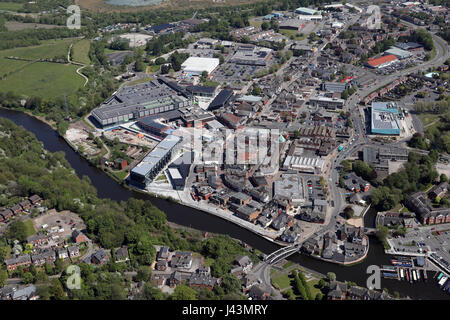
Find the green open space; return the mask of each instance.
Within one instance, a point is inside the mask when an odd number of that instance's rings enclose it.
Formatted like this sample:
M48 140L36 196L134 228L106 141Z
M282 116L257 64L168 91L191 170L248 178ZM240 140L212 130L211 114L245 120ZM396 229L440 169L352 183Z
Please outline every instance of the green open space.
M25 223L24 224L26 229L26 233L27 237L32 235L36 233L35 227L34 226L32 220L27 220L23 222Z
M84 84L84 79L79 75L75 73L78 66L72 65L66 65L57 63L37 62L28 65L0 81L0 91L6 92L10 91L27 96L39 96L45 98L61 97L65 94L69 95L74 92Z
M291 278L286 274L282 274L273 278L272 277L272 282L275 287L280 290L287 288L290 286Z
M67 56L69 46L73 39L66 39L62 40L53 40L47 41L43 44L38 46L27 47L4 50L0 51L0 60L4 60L6 56L7 57L15 57L32 60L43 59L53 59L54 57Z
M425 126L431 123L439 118L439 116L438 114L422 113L418 115L419 118L423 124Z
M285 35L286 37L291 38L291 36L293 36L295 41L296 40L299 41L305 39L306 37L306 35L298 32L297 30L293 30L281 29L280 28L279 33Z
M85 64L90 64L91 62L89 57L90 41L91 40L85 39L84 39L77 42L73 45L72 50L73 55L72 57L73 61L78 62Z
M11 11L17 11L23 7L23 3L7 2L0 2L0 10Z

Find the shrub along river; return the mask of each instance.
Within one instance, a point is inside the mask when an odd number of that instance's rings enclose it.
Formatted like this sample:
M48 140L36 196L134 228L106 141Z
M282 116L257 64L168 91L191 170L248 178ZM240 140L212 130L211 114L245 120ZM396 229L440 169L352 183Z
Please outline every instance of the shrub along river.
M101 170L91 165L77 153L48 125L22 112L0 109L0 116L11 120L34 134L43 143L45 148L52 152L61 151L65 152L66 158L79 176L87 175L98 191L98 197L107 198L118 201L125 200L131 197L150 200L156 206L165 213L169 221L181 225L208 232L227 234L232 237L241 240L251 246L267 254L279 249L278 245L232 223L210 214L175 203L148 195L130 190L117 183ZM339 280L355 281L359 286L366 286L366 280L369 275L366 272L368 265L389 265L391 256L385 254L382 246L375 237L370 237L370 248L367 258L360 263L352 266L342 266L317 260L302 254L295 254L288 259L305 267L323 274L334 272ZM412 284L404 281L381 279L381 287L389 289L390 294L397 290L402 297L408 296L414 299L450 299L450 296L441 291L433 277L435 273L429 271L427 283L422 281ZM373 226L376 213L373 209L365 215L365 226Z

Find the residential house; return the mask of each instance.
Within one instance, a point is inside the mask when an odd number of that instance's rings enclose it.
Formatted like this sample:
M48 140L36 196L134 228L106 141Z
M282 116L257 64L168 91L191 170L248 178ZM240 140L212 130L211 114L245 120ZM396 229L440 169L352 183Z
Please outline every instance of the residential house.
M120 248L116 249L115 253L116 259L116 263L129 261L130 260L129 257L128 247L127 246L123 246Z
M178 268L187 269L191 268L193 259L192 254L192 252L190 252L176 251L172 258L170 262L171 267Z
M35 194L36 195L32 195L29 199L32 205L35 205L40 203L42 199L39 197L41 196L39 196Z
M76 245L72 246L71 246L67 248L68 253L70 258L75 258L79 256L80 256L80 254L79 247Z
M23 201L18 204L22 207L23 210L27 210L30 209L32 204L31 203L28 199L27 199Z
M84 234L80 231L76 230L74 230L72 234L72 240L77 243L79 243L86 242L86 238Z
M99 265L101 265L108 261L108 257L105 251L101 249L101 250L96 251L91 257L91 261L96 264Z
M32 263L30 255L26 254L22 255L18 255L20 256L15 257L5 260L5 263L8 271L12 271L16 270L19 266L27 266L31 264Z

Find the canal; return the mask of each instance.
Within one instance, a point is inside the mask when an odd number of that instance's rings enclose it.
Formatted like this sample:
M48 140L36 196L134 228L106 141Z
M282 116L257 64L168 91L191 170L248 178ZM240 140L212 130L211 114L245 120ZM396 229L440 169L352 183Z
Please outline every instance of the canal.
M0 116L11 120L34 134L43 143L45 148L52 152L63 151L68 161L80 177L85 175L89 177L98 192L99 197L119 201L134 198L151 200L151 202L166 214L168 220L177 224L208 232L227 234L232 237L241 240L251 246L267 254L277 250L279 246L251 232L232 223L212 215L175 203L130 190L120 185L101 170L91 165L77 153L48 125L36 119L21 112L0 109ZM367 277L366 270L369 265L375 265L390 264L390 256L384 254L383 248L374 237L370 237L370 252L364 261L353 266L341 266L325 262L300 254L293 255L288 259L305 267L321 273L334 272L339 280L353 281L359 285L365 286ZM435 281L430 279L426 282L420 282L413 284L402 281L381 279L381 287L386 288L391 292L398 291L401 295L417 299L446 299L450 300L449 296L439 289ZM371 210L365 215L365 225L370 226L374 225L375 212ZM429 278L433 277L434 273L429 273Z

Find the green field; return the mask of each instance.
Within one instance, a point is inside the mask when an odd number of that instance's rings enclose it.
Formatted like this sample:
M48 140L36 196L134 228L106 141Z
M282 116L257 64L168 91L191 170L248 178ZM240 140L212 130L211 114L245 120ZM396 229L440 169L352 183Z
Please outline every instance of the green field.
M28 220L24 221L24 224L26 228L26 232L27 236L28 236L32 235L36 233L36 231L33 224L32 220Z
M6 80L0 80L0 91L5 92L10 91L28 96L36 95L45 98L61 97L65 94L71 94L84 84L84 79L75 72L78 66L72 65L67 65L55 63L37 62L28 65L19 71L12 74L7 77Z
M280 290L290 287L291 278L286 274L281 274L281 275L274 278L272 280L273 285Z
M426 126L439 118L439 115L435 114L427 113L422 113L418 115L419 119L420 119L424 126Z
M23 7L23 3L5 2L0 2L0 10L13 11L17 11Z
M33 60L40 59L44 59L48 58L51 59L57 56L67 56L69 46L73 39L65 39L63 40L55 40L47 41L43 44L38 46L19 48L4 50L0 51L0 59L10 56Z
M70 45L75 39L65 39L63 40L51 40L43 41L42 45L37 46L4 50L0 51L0 85L0 91L5 92L10 91L27 96L34 95L47 98L51 98L61 96L75 92L78 88L84 84L84 80L80 75L76 74L76 70L79 66L45 62L31 62L40 59L52 59L56 57L67 57L68 50ZM76 48L77 57L84 60L87 56L87 43L82 41ZM8 59L9 56L27 59L32 61L27 61Z
M280 33L284 35L289 38L292 36L294 36L294 40L300 41L306 38L306 35L298 32L297 30L292 30L280 29L279 32Z
M86 64L90 64L91 62L88 55L90 47L90 40L86 39L78 41L74 44L72 48L73 56L73 61L74 61Z

